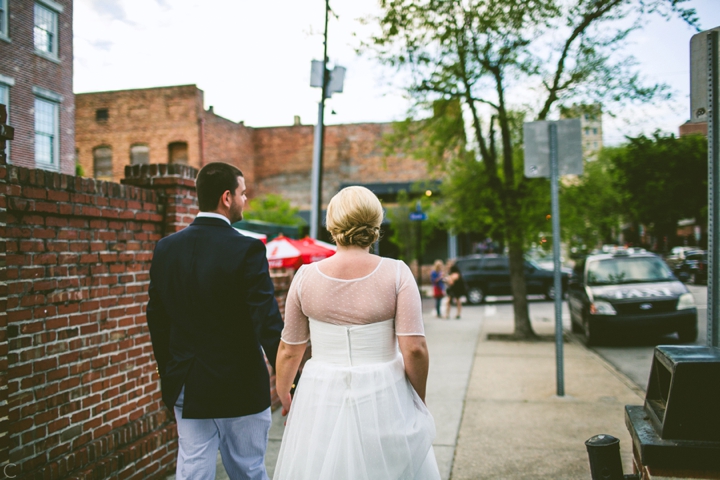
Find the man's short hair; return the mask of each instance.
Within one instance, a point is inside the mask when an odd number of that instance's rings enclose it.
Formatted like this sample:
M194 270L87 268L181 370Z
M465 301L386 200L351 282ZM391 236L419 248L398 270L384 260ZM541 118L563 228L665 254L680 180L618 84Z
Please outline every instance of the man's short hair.
M234 166L223 162L213 162L205 165L199 172L196 179L196 189L198 198L199 210L206 212L215 210L223 193L228 190L234 195L239 185L237 177L243 177L242 172Z

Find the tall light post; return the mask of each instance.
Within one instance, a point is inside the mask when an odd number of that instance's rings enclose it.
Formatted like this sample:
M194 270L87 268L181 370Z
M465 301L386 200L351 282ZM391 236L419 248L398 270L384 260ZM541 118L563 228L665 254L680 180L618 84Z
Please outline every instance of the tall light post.
M311 185L312 195L310 222L310 238L317 239L322 225L321 213L322 205L322 186L324 139L324 103L326 98L330 98L333 93L341 93L343 88L345 68L336 66L331 73L327 68L328 59L327 55L329 7L329 0L325 0L324 46L323 57L322 61L312 61L311 76L311 86L321 88L321 97L318 107L318 119L315 127Z

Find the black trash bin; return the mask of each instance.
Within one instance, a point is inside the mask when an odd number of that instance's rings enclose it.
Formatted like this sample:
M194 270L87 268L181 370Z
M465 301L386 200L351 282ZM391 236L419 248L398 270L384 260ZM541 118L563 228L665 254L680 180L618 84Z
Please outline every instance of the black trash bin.
M626 424L633 439L636 463L646 466L669 469L682 469L720 471L720 348L701 346L658 346L655 350L644 406L626 406Z

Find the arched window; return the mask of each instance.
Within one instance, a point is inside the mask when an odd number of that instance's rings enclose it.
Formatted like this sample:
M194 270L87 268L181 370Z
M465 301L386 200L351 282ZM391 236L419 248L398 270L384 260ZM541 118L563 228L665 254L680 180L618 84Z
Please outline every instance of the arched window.
M188 146L187 142L173 142L168 145L168 164L179 164L188 165Z
M130 152L130 165L144 165L149 164L149 146L142 144L136 144L131 147Z
M111 147L105 146L96 147L93 151L94 178L100 180L113 181L112 156L112 151Z

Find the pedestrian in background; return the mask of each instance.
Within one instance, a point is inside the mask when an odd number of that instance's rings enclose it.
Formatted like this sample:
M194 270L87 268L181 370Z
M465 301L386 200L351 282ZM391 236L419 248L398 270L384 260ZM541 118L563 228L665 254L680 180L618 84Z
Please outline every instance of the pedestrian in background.
M449 270L449 275L445 277L445 281L448 286L446 292L448 296L448 300L446 314L446 318L450 319L450 314L453 301L455 299L457 310L456 320L461 318L462 299L467 294L463 277L457 265L453 264Z
M438 318L442 318L441 307L442 300L445 295L445 283L443 279L444 277L444 263L439 259L434 262L434 266L430 276L431 282L433 286L433 297L436 303L435 310L435 316Z

